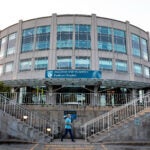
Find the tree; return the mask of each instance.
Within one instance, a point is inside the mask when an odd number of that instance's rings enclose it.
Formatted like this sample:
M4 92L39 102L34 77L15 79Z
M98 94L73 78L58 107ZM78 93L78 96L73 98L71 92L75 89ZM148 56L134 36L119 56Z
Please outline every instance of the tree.
M11 88L10 87L5 85L4 83L0 81L0 92L10 92Z

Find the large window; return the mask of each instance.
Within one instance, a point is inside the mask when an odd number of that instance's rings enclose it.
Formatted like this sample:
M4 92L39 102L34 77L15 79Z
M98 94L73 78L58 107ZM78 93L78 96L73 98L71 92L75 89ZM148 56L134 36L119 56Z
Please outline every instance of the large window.
M150 68L146 66L144 66L144 75L146 78L150 78Z
M14 71L13 70L13 62L8 62L10 63L6 63L5 66L5 71L4 72L6 73Z
M75 64L76 69L90 69L90 58L88 57L84 57L78 56L80 57L76 57Z
M134 56L141 57L140 48L140 40L139 36L133 34L131 35L132 41L132 52Z
M112 33L111 28L107 27L103 27L99 26L98 28L97 26L98 38L98 49L101 50L106 50L111 51L112 49Z
M71 69L72 67L72 62L71 57L57 57L57 69Z
M42 27L38 27L36 31L36 49L39 50L46 50L50 48L50 26L40 26Z
M16 33L12 33L14 34L9 35L8 40L7 52L6 53L7 56L15 53L16 49Z
M148 61L148 50L147 41L145 39L141 38L141 46L142 56L144 60Z
M84 25L79 24L75 25L75 49L91 49L91 33L90 35L91 30L91 26L89 25Z
M127 72L128 70L127 62L125 61L120 60L116 60L116 71L121 72Z
M30 71L31 69L31 64L32 66L31 62L31 59L27 59L25 60L21 60L20 62L20 66L19 70L22 71Z
M123 53L127 53L126 50L126 36L124 31L116 29L114 29L114 50L117 52Z
M34 34L34 28L29 28L31 29L27 29L23 30L22 39L22 47L21 52L26 52L34 50L33 49L34 42L33 44L34 40L34 36L35 32Z
M35 64L34 69L37 70L46 70L48 66L48 57L39 57L41 58L36 58L35 60Z
M3 58L4 57L6 53L7 41L7 37L3 37L5 38L2 38L1 42L0 53L0 58Z
M102 70L110 70L111 72L112 68L112 59L106 58L100 58L99 61L99 69Z
M3 73L3 66L4 65L0 64L0 75L4 74Z
M73 47L73 25L58 25L57 28L57 49L72 49Z
M142 74L142 65L140 64L134 63L134 74L138 76L141 76Z

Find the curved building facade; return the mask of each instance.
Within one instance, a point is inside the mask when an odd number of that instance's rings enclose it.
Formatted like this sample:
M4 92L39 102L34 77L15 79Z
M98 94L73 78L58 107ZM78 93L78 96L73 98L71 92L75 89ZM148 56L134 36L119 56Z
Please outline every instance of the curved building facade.
M124 91L133 93L137 91L144 93L148 91L150 86L150 44L149 33L129 23L128 21L124 22L107 18L98 17L94 14L90 15L61 15L53 14L52 16L33 19L25 21L20 20L19 22L0 31L0 80L17 90L23 90L31 92L36 88L43 89L52 93L68 93L72 92L81 93L109 91L117 92L122 90ZM93 75L95 72L98 76Z

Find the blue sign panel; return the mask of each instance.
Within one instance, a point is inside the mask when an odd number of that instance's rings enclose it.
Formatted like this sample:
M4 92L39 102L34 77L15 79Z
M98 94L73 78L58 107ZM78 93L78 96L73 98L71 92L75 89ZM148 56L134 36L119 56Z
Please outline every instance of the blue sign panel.
M45 73L45 77L48 78L101 78L101 71L85 70L47 70Z

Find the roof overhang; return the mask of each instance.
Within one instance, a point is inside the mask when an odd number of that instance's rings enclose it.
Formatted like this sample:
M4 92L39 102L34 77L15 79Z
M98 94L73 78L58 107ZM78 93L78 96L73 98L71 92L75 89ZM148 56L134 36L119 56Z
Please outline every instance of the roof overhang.
M41 86L45 86L62 85L74 85L81 86L85 85L94 86L104 86L110 88L115 88L119 87L132 88L137 89L150 87L150 83L145 82L127 81L121 80L105 79L92 78L94 79L84 78L76 78L78 79L71 78L73 79L69 78L70 79L64 78L59 79L54 78L56 79L28 79L12 80L8 80L4 81L5 84L12 87L23 87L27 86L32 87Z

